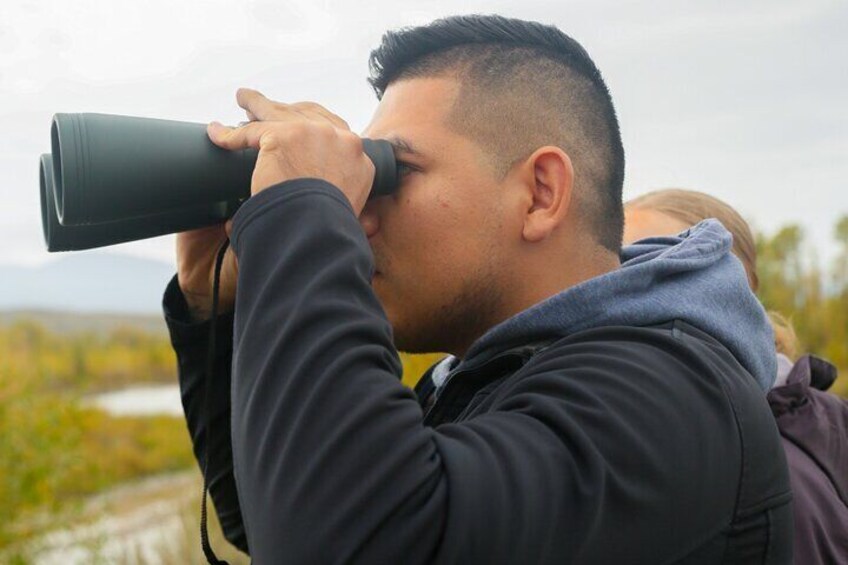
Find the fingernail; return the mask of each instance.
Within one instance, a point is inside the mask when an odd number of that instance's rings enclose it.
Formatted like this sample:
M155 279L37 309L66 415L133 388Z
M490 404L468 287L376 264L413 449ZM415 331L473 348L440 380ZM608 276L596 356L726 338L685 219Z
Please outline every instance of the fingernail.
M214 121L208 124L207 129L207 135L211 138L216 138L220 135L221 131L224 127L220 122Z

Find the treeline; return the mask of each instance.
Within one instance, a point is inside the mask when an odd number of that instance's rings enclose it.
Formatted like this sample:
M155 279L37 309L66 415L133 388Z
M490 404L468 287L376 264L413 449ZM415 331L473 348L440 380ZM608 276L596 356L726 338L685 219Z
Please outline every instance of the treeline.
M87 332L58 334L33 321L18 321L5 328L0 328L0 372L28 375L27 381L36 381L41 390L87 393L118 388L141 382L158 383L176 382L176 357L166 337L130 327L121 327L107 333Z
M848 305L848 215L844 215L834 227L833 235L837 245L837 254L828 264L820 260L815 250L806 245L803 231L798 225L789 225L770 235L757 234L757 269L760 281L758 296L769 311L776 311L789 319L797 336L798 346L796 354L813 353L828 359L841 370L832 391L848 398Z

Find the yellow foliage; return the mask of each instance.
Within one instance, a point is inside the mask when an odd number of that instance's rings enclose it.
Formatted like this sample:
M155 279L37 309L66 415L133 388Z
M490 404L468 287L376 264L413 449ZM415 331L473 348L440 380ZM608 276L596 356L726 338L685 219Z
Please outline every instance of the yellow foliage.
M832 392L848 397L848 338L848 216L844 216L837 224L835 234L839 249L832 265L823 267L816 259L815 253L804 248L804 233L798 226L786 226L771 236L759 234L757 238L757 267L760 283L758 295L767 309L778 312L790 320L800 343L798 354L812 353L826 358L838 367L841 375L832 388Z
M402 382L407 386L413 388L417 383L423 374L434 364L443 358L445 354L438 353L424 354L413 354L401 353L400 356L403 366L403 373Z
M123 385L130 382L157 381L176 382L176 362L166 338L129 329L98 337L92 334L58 335L32 322L19 322L7 328L0 328L0 517L0 548L14 537L26 536L35 512L54 511L78 499L112 485L144 475L188 467L193 461L188 435L182 418L112 417L101 411L83 407L79 401L82 394Z

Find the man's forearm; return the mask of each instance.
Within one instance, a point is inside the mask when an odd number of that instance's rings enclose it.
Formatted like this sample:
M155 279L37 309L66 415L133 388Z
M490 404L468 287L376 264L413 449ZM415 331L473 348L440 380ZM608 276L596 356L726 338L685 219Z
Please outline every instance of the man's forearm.
M166 289L163 306L173 346L177 355L181 398L194 453L201 471L205 471L210 494L226 538L244 552L248 551L233 473L230 416L230 397L233 313L223 314L216 321L215 382L209 383L207 372L207 359L211 321L197 322L193 320L174 276ZM211 385L207 399L207 384ZM208 468L204 469L208 453Z
M288 562L376 562L427 562L439 539L445 502L445 486L430 429L423 427L421 410L413 392L400 384L401 365L393 345L391 328L370 285L372 261L367 241L349 204L334 186L314 179L301 179L273 187L250 199L234 218L233 243L240 265L234 340L233 397L233 440L235 469L251 553L257 563Z

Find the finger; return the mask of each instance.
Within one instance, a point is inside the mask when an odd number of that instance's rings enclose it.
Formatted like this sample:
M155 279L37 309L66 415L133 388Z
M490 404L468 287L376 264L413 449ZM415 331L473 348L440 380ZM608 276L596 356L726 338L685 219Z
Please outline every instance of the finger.
M291 105L272 101L256 90L241 87L237 92L237 101L240 107L245 109L248 118L252 121L262 120L264 121L284 119L287 113L296 113L313 120L325 121L337 128L350 131L349 124L337 115L331 112L319 104L312 102L299 102Z
M233 223L232 218L225 223L225 232L228 238L232 239L232 231Z
M212 122L207 127L207 134L211 141L220 147L230 150L235 150L244 149L248 147L254 147L258 148L262 133L262 122L252 122L240 127L236 128L225 126L217 122Z
M304 116L294 111L281 114L270 121L262 121L244 122L235 127L226 126L215 120L207 125L207 134L212 142L223 148L233 150L243 149L248 147L259 148L263 134L270 131L285 131L285 127L281 130L281 126L295 127L299 124L305 124Z
M350 128L347 122L337 115L328 110L319 104L312 102L297 102L288 107L307 117L328 121L335 127L349 131Z
M277 119L280 112L279 106L267 98L259 92L255 90L246 88L239 88L236 96L238 105L247 112L252 121Z

